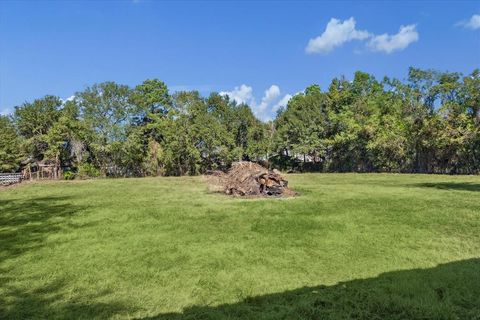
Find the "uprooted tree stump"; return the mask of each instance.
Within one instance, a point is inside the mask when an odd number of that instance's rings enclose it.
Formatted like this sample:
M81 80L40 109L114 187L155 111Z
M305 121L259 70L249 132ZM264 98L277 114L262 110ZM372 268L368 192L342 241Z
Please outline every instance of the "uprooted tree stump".
M226 194L238 196L291 196L296 194L288 188L288 181L276 170L270 170L256 163L245 161L232 163L232 168L225 173L221 172L215 172L211 175L216 178L217 184L220 184L223 190Z

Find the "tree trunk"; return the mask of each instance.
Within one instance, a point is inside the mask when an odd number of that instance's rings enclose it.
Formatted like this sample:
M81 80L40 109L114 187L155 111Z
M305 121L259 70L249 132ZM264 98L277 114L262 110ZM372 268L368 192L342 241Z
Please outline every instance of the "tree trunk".
M55 159L54 174L54 179L57 180L59 179L58 173L59 169L59 155L57 154Z

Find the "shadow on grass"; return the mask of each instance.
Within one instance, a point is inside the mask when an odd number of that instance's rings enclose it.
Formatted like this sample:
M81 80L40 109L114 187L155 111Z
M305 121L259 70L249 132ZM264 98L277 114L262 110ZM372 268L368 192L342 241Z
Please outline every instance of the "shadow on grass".
M480 259L471 259L444 264L430 269L418 269L385 273L375 278L348 281L331 286L306 287L285 292L247 298L239 303L215 306L194 306L187 308L181 313L160 314L160 315L143 319L170 320L193 319L480 319Z
M49 284L39 288L31 289L20 289L8 284L10 280L0 275L0 279L4 293L0 298L0 319L107 319L119 314L128 314L136 309L121 302L103 302L105 296L111 293L107 290L93 294L73 293L67 290L67 281L63 280L56 280Z
M72 205L69 197L55 196L57 197L40 197L27 200L0 200L0 262L1 262L42 246L47 236L59 231L64 228L72 228L81 227L71 222L69 218L85 208L82 206Z
M475 319L480 320L480 258L447 263L433 268L388 272L374 278L353 280L330 286L305 287L289 291L247 298L237 303L214 306L190 306L181 313L160 314L144 319L171 320L192 319ZM15 279L9 278L10 270L3 268L0 272L0 283L2 294L0 298L0 319L92 319L129 318L144 306L137 306L121 301L110 301L111 292L107 290L91 294L73 290L67 279L57 279L41 287L27 288L18 286ZM0 262L44 245L48 235L60 231L64 228L78 228L83 226L73 224L70 218L85 208L73 205L69 197L51 197L28 200L0 200Z
M19 280L11 277L13 265L10 269L4 267L0 267L0 319L106 319L118 314L126 314L136 309L121 302L105 302L105 297L111 293L108 291L98 292L94 294L87 294L80 292L72 292L72 288L66 279L59 279L55 276L52 282L46 281L44 286L38 287L24 287L17 285ZM12 259L32 250L38 249L45 245L48 236L60 231L75 228L85 227L86 225L73 222L72 218L86 208L78 205L73 205L70 197L55 196L53 197L38 197L27 200L19 199L0 200L0 265L7 260ZM46 280L50 277L46 275Z
M420 183L412 185L415 187L426 188L434 188L444 190L456 190L467 191L480 192L480 184L476 183L460 182L441 182L437 183Z

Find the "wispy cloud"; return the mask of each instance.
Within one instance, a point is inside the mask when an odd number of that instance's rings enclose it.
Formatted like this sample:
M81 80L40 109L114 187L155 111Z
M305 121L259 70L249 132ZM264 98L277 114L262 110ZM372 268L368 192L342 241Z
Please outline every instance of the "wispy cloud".
M459 26L470 29L475 30L480 29L480 14L474 14L470 19L458 22L456 25Z
M408 47L410 44L419 40L419 35L416 29L416 25L409 25L405 26L401 26L398 33L393 35L385 34L380 35L372 37L368 43L368 46L371 50L383 52L389 54L395 51L402 50Z
M0 115L5 116L13 114L13 109L9 108L2 108L4 109L0 109Z

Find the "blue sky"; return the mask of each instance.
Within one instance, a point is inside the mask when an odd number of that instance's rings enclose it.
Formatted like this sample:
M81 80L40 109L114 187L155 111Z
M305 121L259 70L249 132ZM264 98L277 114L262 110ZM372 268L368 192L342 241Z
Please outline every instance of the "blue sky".
M276 2L272 1L258 2L161 2L136 0L132 1L63 1L36 2L0 1L0 113L10 113L16 105L50 94L66 98L94 83L111 80L133 86L148 78L158 78L166 82L172 91L198 89L203 95L213 91L228 93L236 99L250 103L259 117L269 119L280 105L285 103L291 95L316 82L325 90L333 77L344 75L349 79L356 70L369 72L380 78L385 75L404 79L410 66L468 73L480 65L480 1L357 2Z

